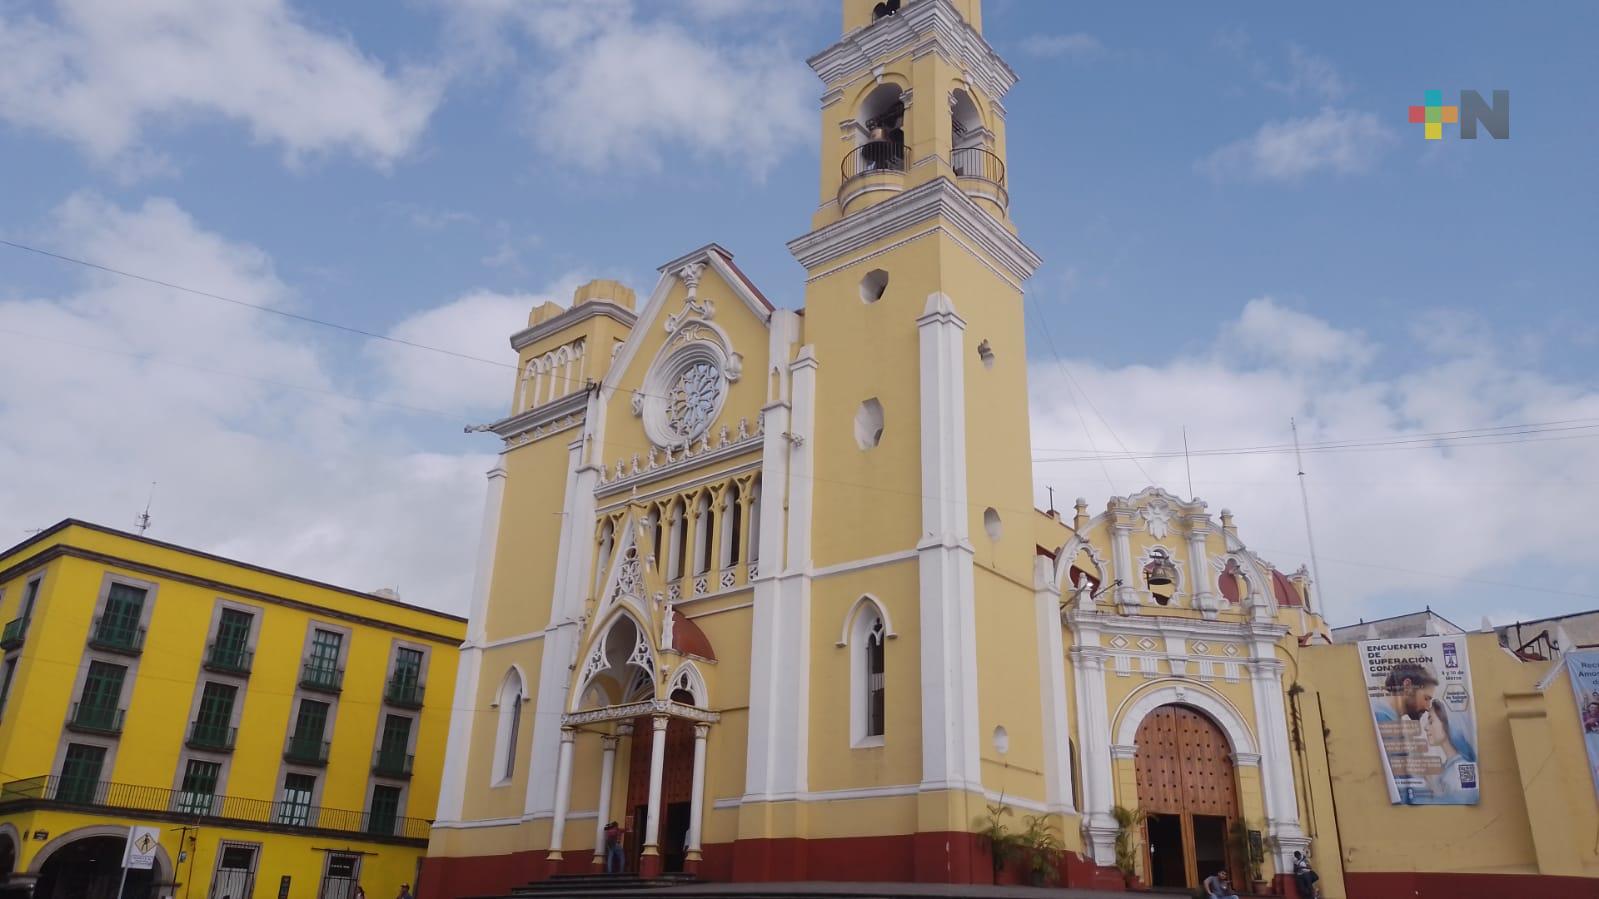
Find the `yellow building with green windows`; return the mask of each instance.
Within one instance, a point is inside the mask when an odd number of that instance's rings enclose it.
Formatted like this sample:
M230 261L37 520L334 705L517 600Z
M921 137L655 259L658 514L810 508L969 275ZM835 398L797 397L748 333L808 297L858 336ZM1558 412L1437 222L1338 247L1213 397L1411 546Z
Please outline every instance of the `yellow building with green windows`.
M128 826L157 827L161 839L152 870L129 872L124 898L353 899L357 883L372 897L394 896L403 883L414 883L436 803L463 619L399 602L395 595L345 589L82 522L67 519L0 554L0 799L0 892L42 898L115 896Z

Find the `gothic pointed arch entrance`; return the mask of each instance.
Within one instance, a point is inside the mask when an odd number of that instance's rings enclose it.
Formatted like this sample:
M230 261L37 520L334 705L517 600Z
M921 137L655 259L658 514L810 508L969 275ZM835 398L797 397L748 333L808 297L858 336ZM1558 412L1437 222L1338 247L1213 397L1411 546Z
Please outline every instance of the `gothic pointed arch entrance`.
M695 748L695 724L682 718L667 718L660 804L659 841L660 871L666 873L684 872L687 859L692 800L693 764ZM648 714L634 719L626 803L626 808L630 821L624 836L625 863L628 872L641 873L641 855L648 812L654 722ZM686 705L694 705L694 698L688 690L676 690L671 697L671 701Z
M1170 704L1156 707L1140 722L1136 734L1135 767L1139 806L1147 812L1145 861L1151 887L1198 888L1205 877L1225 868L1231 872L1235 885L1240 885L1239 869L1229 850L1230 836L1240 814L1234 759L1228 738L1219 725L1202 711L1188 705Z

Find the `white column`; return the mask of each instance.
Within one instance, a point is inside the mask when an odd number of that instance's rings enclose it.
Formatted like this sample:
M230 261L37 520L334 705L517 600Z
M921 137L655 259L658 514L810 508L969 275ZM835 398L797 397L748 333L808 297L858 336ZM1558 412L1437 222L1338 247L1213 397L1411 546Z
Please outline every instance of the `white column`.
M1144 588L1142 572L1136 571L1132 558L1130 537L1133 525L1131 511L1126 506L1125 501L1118 498L1112 500L1115 519L1111 522L1113 578L1120 579L1121 583L1115 587L1114 595L1117 606L1122 609L1131 609L1140 603L1138 591Z
M1094 612L1080 612L1071 616L1070 623L1074 637L1072 660L1076 688L1079 748L1085 791L1082 824L1086 844L1096 865L1110 866L1115 864L1114 841L1118 828L1111 811L1115 801L1110 726L1104 671L1107 654L1100 645L1100 632L1094 625Z
M690 818L686 844L686 853L688 861L698 861L700 857L704 794L705 757L709 724L695 724L694 729L695 738L694 751Z
M643 851L645 855L659 855L658 840L665 746L668 718L663 715L653 717L652 746L650 764L649 789Z
M1046 804L1051 812L1074 815L1072 773L1070 759L1069 726L1065 693L1064 652L1060 614L1060 593L1055 581L1055 568L1048 558L1040 556L1035 558L1035 606L1040 676L1043 680L1041 694Z
M921 437L922 539L918 542L922 729L922 790L962 789L982 790L978 735L973 550L969 538L963 345L965 325L946 293L929 294L923 315L916 320L919 336Z
M595 864L603 864L605 850L605 830L611 805L611 796L613 784L613 773L618 736L606 735L601 737L602 751L601 778L597 806L594 849Z
M462 815L470 746L481 666L481 645L486 635L486 615L499 534L499 528L506 478L503 454L487 474L488 487L482 519L466 638L460 656L435 823L458 822Z
M562 850L565 821L569 806L572 756L575 730L564 726L561 730L557 767L554 812L547 860L558 860L563 857Z

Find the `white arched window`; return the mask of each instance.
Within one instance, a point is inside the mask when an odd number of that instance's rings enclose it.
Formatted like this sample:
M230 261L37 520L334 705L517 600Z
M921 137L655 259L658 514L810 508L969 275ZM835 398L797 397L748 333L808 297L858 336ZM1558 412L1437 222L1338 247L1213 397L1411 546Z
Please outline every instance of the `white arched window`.
M711 506L708 492L702 492L698 498L695 508L695 556L693 570L694 575L706 574L712 566L713 550L711 543L714 513Z
M760 537L761 492L761 481L758 475L752 484L749 521L748 526L748 558L751 563L755 562L759 559Z
M850 657L850 683L851 745L857 748L883 745L886 732L886 640L894 636L886 612L873 596L863 596L853 605L841 645L846 647Z
M498 715L493 772L491 781L494 786L503 785L510 782L514 774L518 748L522 707L525 701L525 691L520 671L514 667L506 673L496 700Z
M721 568L725 571L740 562L742 512L740 492L736 482L728 485L722 495L722 516L723 526L721 530L720 547Z

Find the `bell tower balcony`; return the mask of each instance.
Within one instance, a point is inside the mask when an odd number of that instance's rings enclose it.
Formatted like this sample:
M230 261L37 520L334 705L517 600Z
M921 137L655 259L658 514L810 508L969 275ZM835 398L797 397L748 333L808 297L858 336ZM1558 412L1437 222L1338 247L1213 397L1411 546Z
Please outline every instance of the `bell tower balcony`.
M903 143L886 139L867 141L847 152L842 161L838 204L843 214L851 213L853 205L857 208L905 190L908 152Z

